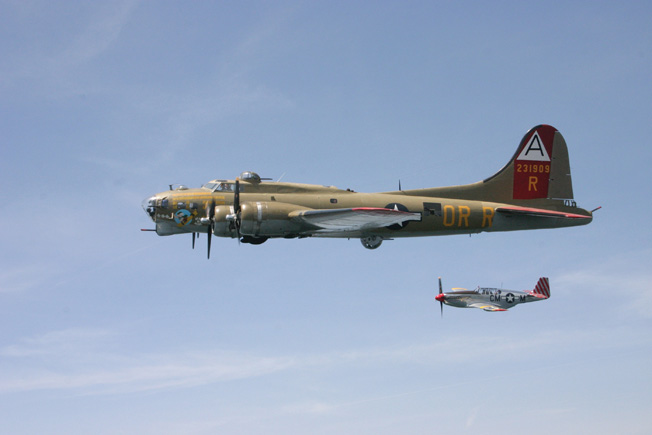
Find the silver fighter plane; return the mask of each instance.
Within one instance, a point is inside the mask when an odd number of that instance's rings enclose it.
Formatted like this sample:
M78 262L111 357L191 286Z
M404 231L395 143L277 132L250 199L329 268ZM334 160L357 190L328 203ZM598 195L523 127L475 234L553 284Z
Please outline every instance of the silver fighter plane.
M474 290L469 290L461 288L452 288L450 292L444 293L442 289L442 282L440 276L439 281L439 293L434 299L440 302L440 308L443 316L443 304L463 308L478 308L488 311L504 311L520 303L534 302L550 298L550 289L548 277L541 277L533 290L527 291L520 291L492 288L479 287Z

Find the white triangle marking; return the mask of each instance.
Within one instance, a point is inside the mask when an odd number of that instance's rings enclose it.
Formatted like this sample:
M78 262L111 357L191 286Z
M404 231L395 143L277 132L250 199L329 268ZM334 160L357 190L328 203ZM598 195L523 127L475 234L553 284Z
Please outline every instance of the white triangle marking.
M545 161L549 162L550 158L546 149L537 131L532 136L530 140L519 155L517 160L538 161Z

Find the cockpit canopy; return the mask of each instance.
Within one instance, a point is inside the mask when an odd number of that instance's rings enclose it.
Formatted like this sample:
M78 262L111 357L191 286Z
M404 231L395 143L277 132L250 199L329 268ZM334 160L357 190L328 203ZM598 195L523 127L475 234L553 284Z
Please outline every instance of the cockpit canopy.
M225 180L212 180L201 187L207 189L213 192L235 192L235 183L231 181ZM257 173L250 171L245 171L240 174L239 179L246 182L258 184L262 181L261 177ZM243 187L241 184L240 189L242 193Z
M493 294L495 295L499 295L502 293L502 289L494 288L484 288L478 287L476 290L477 293L485 295L489 295Z
M215 180L210 182L203 185L202 188L208 189L212 192L231 192L235 191L235 184L231 182L225 181L219 181Z

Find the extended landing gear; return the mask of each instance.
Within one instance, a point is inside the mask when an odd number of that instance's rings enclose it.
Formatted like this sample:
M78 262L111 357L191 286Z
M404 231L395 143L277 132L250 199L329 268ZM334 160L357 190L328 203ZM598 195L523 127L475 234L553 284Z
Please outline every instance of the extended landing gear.
M383 240L383 238L379 236L365 236L367 237L362 237L360 240L363 246L368 249L374 249L378 248L381 244Z

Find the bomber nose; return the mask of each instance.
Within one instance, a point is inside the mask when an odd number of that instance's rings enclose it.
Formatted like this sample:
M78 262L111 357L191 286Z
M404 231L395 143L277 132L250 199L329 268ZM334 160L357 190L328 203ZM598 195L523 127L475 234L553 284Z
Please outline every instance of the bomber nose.
M141 205L144 211L153 219L155 214L156 200L156 196L152 196L145 199L141 202Z

